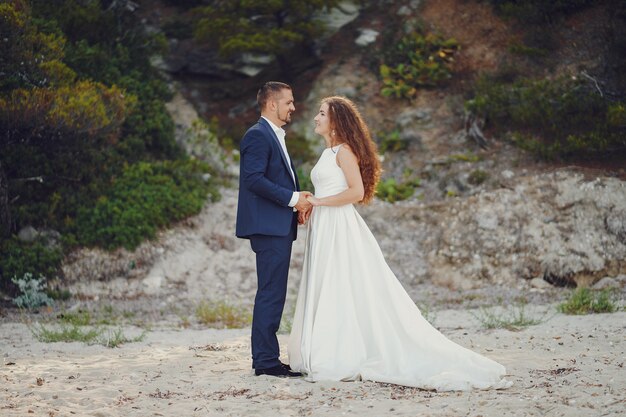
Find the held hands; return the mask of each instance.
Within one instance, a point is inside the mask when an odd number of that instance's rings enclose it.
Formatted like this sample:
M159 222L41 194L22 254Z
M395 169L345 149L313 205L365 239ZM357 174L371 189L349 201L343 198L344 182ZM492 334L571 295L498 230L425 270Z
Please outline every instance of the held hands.
M310 216L312 207L311 203L307 199L310 195L311 197L312 193L308 191L301 191L299 197L298 201L294 207L298 210L298 224L302 225L306 223L306 222Z
M310 217L313 211L313 207L322 205L321 200L317 198L313 195L307 191L306 199L309 204L309 208L303 211L299 211L298 216L298 222L302 225L306 223Z
M313 195L311 194L310 193L307 197L307 201L313 206L318 206L322 205L322 201Z

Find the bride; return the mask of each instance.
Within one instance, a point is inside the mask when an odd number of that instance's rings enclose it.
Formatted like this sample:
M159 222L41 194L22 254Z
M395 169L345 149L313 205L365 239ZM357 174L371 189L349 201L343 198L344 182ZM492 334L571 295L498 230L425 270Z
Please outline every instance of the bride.
M358 202L367 203L373 198L381 170L376 148L368 129L354 103L343 97L329 97L322 100L319 112L315 118L315 132L324 137L327 147L310 173L316 194L308 198L313 206L309 219L303 272L288 349L291 369L306 373L309 380L370 380L442 391L509 387L511 383L503 379L506 370L502 365L452 342L427 322L386 263L375 238L353 205Z

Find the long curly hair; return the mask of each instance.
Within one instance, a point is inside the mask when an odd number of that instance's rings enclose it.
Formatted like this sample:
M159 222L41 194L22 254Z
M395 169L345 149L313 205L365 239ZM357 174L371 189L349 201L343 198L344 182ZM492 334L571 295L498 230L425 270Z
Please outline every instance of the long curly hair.
M356 106L352 101L344 97L338 96L332 96L322 99L321 103L326 103L328 106L328 113L331 130L334 130L337 144L342 142L348 144L357 158L364 187L364 196L360 203L367 204L372 200L375 194L378 181L379 183L381 172L381 166L377 150L377 145L372 139L369 129Z

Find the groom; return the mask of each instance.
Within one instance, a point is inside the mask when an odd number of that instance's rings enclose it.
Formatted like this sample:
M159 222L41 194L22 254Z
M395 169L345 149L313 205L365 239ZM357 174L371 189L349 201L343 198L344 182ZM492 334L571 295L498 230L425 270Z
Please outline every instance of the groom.
M237 237L249 239L256 258L258 286L254 305L252 329L252 365L256 375L268 375L282 377L297 377L302 375L279 361L279 344L276 336L280 323L286 297L287 281L292 244L296 237L298 223L303 221L304 215L312 206L306 199L309 192L299 192L298 178L286 148L283 126L291 121L291 115L295 110L293 94L290 85L278 82L267 82L258 90L257 101L261 111L261 119L243 135L240 146L240 177L236 232Z

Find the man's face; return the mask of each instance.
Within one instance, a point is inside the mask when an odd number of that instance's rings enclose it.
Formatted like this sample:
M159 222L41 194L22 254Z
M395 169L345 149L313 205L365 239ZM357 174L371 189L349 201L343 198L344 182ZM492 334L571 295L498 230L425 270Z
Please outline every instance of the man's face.
M291 113L295 112L294 100L292 90L288 89L282 89L275 97L273 101L274 102L276 119L282 122L281 126L291 122Z

